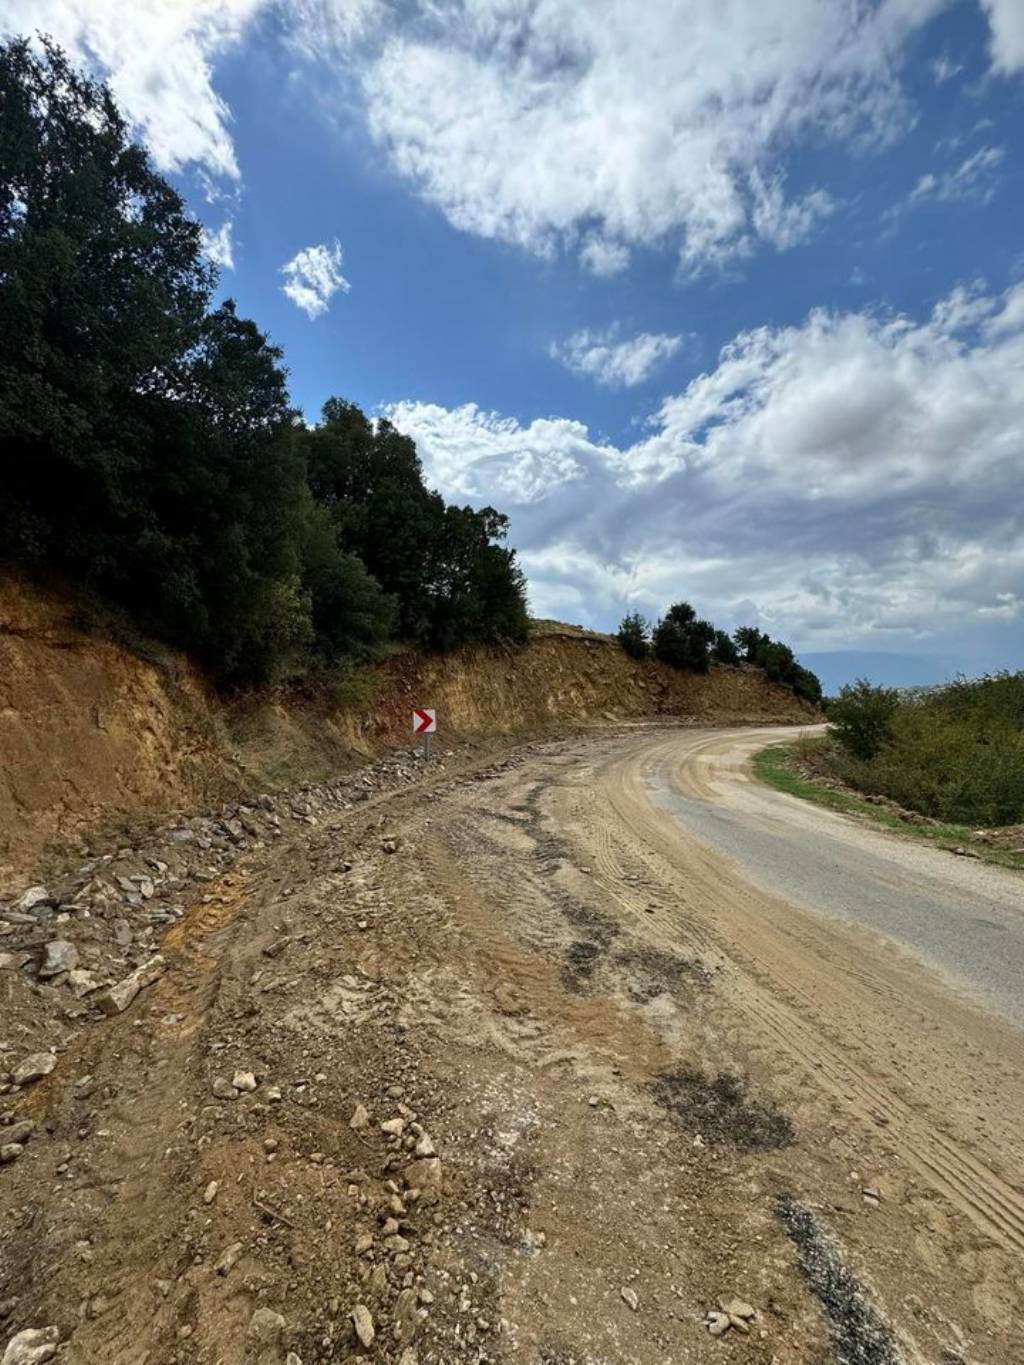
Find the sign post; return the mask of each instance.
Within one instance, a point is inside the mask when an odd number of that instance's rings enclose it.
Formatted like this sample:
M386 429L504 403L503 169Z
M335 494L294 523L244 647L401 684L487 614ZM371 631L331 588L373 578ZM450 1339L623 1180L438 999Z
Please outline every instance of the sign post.
M413 734L423 736L423 752L425 761L429 761L431 754L431 737L437 728L436 710L427 708L415 708L412 715Z

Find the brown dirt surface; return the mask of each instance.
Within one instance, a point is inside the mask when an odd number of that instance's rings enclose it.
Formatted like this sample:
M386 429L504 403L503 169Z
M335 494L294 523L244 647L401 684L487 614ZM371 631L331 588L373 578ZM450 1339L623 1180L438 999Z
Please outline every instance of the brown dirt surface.
M781 903L652 805L646 782L659 773L690 794L703 790L700 730L637 725L515 747L459 746L430 767L399 757L358 774L179 825L67 869L48 889L56 906L13 921L5 943L32 942L21 965L0 970L0 1069L52 1048L53 1074L0 1095L5 1122L37 1124L0 1177L0 1344L24 1328L57 1326L65 1365L240 1365L244 1362L500 1362L593 1365L721 1361L736 1365L1018 1364L1024 1357L1022 1304L1024 1075L1019 1034L958 1000L885 944ZM122 1013L107 1017L63 975L39 980L42 940L56 932L78 945L83 968L116 979L160 950L167 970ZM726 1311L724 1336L710 1334L705 1315Z

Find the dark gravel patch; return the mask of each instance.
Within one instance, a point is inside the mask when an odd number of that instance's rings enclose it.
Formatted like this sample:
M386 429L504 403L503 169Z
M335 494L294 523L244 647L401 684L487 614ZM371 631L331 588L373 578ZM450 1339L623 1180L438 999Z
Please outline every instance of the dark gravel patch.
M788 1235L797 1247L800 1267L826 1314L837 1365L905 1365L892 1331L877 1308L868 1300L862 1287L844 1262L838 1244L808 1209L786 1195L777 1201L776 1212Z
M652 1087L658 1102L683 1122L689 1130L699 1134L708 1142L726 1144L745 1151L777 1149L791 1144L795 1138L792 1122L785 1114L769 1105L748 1099L745 1083L738 1077L722 1073L708 1077L690 1067L658 1076Z

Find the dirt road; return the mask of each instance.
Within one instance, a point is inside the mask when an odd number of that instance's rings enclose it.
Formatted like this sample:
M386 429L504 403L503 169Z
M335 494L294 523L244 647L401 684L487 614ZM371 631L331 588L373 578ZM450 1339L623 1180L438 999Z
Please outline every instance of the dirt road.
M545 1362L549 1365L676 1362L1016 1365L1024 1358L1024 1043L1015 1022L925 964L936 951L873 919L850 923L851 875L838 855L848 823L748 789L741 756L762 739L757 733L640 727L484 755L458 754L407 784L354 803L348 790L297 815L280 838L254 836L232 868L209 880L161 945L170 969L123 1014L66 1029L53 1075L8 1096L12 1119L35 1118L39 1130L0 1175L0 1291L8 1330L55 1325L71 1365L236 1365L242 1361ZM862 853L891 864L895 896L916 895L913 855L885 839ZM792 863L792 847L813 845L835 871L836 902ZM949 858L950 880L979 874L979 900L993 896L985 870ZM37 1044L42 1026L25 1014L21 1030Z

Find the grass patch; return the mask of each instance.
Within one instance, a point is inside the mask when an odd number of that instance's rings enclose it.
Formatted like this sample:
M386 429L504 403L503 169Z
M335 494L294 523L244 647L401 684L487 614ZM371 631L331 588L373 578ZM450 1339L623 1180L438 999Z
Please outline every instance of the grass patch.
M1024 870L1024 854L992 846L981 839L967 826L943 823L916 824L905 821L893 810L875 804L847 789L833 787L824 782L813 780L800 770L800 760L814 747L828 741L803 738L790 744L769 746L753 756L753 771L759 780L785 793L843 813L861 817L872 824L911 839L947 849L959 847L968 848L981 860L1017 870Z

